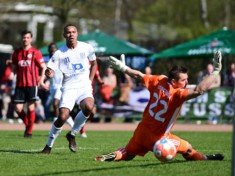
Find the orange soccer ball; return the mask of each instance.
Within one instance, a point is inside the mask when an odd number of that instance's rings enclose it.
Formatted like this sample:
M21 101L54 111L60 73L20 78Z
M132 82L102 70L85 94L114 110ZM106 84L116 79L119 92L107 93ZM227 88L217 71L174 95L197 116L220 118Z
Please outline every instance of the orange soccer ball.
M172 161L175 157L177 153L176 147L175 146L172 141L167 138L162 138L160 139L154 144L153 151L154 154L157 159L163 162Z

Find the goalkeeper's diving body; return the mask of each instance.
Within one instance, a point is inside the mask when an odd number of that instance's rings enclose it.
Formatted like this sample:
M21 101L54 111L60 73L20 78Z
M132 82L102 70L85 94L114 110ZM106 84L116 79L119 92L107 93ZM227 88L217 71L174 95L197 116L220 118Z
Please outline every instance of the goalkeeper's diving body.
M127 74L133 78L141 80L144 85L150 92L150 99L143 113L142 119L135 130L133 135L126 146L106 155L101 155L94 158L98 161L111 161L130 160L137 156L144 156L148 151L153 151L153 147L156 141L163 137L169 138L174 144L178 153L182 155L186 160L223 160L224 156L220 153L207 155L200 152L193 148L189 142L171 133L171 129L176 121L182 105L185 101L196 97L202 94L206 91L210 90L211 85L214 83L221 70L222 66L221 62L222 58L221 51L215 52L213 60L214 72L210 75L206 77L194 88L187 88L188 78L187 69L181 66L175 66L169 71L168 76L162 75L147 75L137 70L132 69L119 60L111 56L110 57L110 63L113 68Z

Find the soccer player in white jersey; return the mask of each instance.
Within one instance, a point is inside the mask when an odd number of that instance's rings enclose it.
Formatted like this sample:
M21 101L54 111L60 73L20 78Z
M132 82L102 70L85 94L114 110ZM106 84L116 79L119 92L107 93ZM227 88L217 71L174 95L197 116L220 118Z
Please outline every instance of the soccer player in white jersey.
M67 133L66 137L69 143L69 148L72 152L76 152L77 148L75 137L76 134L86 122L88 118L92 113L94 106L94 100L92 92L92 83L97 67L96 55L92 46L86 43L77 41L78 33L77 29L75 25L69 24L64 27L64 37L66 40L66 44L58 49L54 54L48 64L46 69L45 75L50 78L54 75L56 69L59 69L63 74L62 91L62 95L60 103L59 115L57 119L52 125L48 138L47 144L42 151L45 155L50 153L52 148L55 141L62 129L62 127L68 118L70 112L73 108L76 102L78 104L81 110L76 116L74 120L74 125L71 131Z
M56 69L53 78L50 79L50 94L47 99L45 106L48 107L50 107L51 103L53 103L53 110L54 120L56 120L59 114L59 104L61 97L62 93L61 88L62 86L63 76L62 72L58 69L57 70ZM48 49L49 55L46 57L44 57L44 60L48 60L46 61L48 62L58 48L57 47L56 43L53 42L48 45ZM70 116L67 120L66 122L68 123L70 127L73 127L74 123L73 118ZM85 131L85 127L83 126L80 131L80 133L81 137L86 138L87 136ZM49 116L50 110L50 108L45 108L47 116Z

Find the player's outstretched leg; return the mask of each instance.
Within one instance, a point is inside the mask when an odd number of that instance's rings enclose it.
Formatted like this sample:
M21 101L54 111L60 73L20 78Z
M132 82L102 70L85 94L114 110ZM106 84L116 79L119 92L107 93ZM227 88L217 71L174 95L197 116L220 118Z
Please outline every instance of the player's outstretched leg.
M97 161L114 161L116 157L116 153L114 152L104 155L97 156L95 159Z
M75 136L70 133L72 132L68 132L66 135L66 137L69 143L69 148L72 152L76 152L77 150L77 145L75 140Z
M121 148L116 151L108 154L98 156L94 159L97 161L116 161L127 160L131 160L136 156L134 155L128 155L126 150L125 148Z
M182 153L182 155L186 160L191 161L202 160L206 160L206 156L203 154L199 152L194 149L188 149L186 153Z
M217 154L205 155L199 152L194 149L189 149L187 152L182 154L185 159L188 160L192 160L190 161L195 160L193 161L198 160L223 160L224 156L223 154Z

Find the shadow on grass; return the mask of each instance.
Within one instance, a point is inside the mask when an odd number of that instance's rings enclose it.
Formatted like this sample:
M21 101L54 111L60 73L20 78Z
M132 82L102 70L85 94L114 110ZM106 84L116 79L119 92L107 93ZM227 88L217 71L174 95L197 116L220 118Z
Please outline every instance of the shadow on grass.
M25 154L38 154L41 152L39 151L35 151L21 150L9 149L3 150L5 149L0 149L0 153L10 153Z
M27 139L25 140L29 139L33 139L37 137L48 137L48 133L42 134L36 134L34 133L31 138L25 138L24 135L25 134L10 134L7 136L18 137L24 139Z
M183 163L188 161L177 161L166 163L159 163L155 162L142 164L134 164L133 161L127 161L129 162L133 162L130 165L120 166L101 167L89 169L81 169L69 171L62 171L50 172L42 174L34 174L31 176L41 176L58 175L65 174L82 173L90 172L94 171L95 172L102 171L115 170L129 168L138 168L145 167L143 168L154 166L166 164Z

